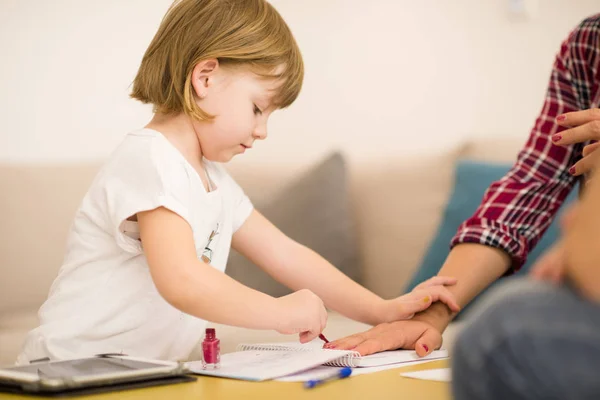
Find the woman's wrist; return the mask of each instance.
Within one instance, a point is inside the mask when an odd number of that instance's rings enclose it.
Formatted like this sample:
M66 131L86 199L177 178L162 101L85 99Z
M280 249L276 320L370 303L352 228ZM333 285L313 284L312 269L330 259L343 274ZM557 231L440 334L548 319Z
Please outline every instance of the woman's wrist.
M427 323L437 329L441 333L444 331L456 314L451 311L444 303L438 302L430 307L426 310L415 315L413 319L423 322Z

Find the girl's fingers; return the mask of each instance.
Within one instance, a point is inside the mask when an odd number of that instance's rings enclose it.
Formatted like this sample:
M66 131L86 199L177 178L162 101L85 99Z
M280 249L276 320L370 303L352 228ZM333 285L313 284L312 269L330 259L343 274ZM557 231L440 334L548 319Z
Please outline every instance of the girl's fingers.
M432 303L438 301L439 301L447 305L453 312L457 312L461 309L454 296L448 289L442 286L438 286L429 288L430 294L432 298Z
M307 343L318 337L318 336L320 332L316 331L308 331L300 333L299 337L300 343Z
M444 286L437 285L418 290L415 290L407 295L403 296L399 298L402 303L402 308L403 314L411 315L428 308L432 304L437 301L444 303L453 311L456 312L460 311L460 307L456 301L454 295ZM404 318L408 318L406 315Z
M452 277L440 276L436 276L434 277L429 279L423 282L416 286L414 290L420 289L432 286L440 285L447 286L451 286L456 284L458 280L457 279L457 278Z

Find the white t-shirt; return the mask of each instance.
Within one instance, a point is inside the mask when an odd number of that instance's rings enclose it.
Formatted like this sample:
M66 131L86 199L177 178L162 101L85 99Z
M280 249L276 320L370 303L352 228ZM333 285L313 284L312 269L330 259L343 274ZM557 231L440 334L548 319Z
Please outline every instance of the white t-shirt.
M184 218L192 228L198 257L220 271L225 270L233 233L241 226L253 210L253 206L242 190L219 164L205 161L207 173L215 190L207 192L197 172L174 146L161 133L148 129L143 129L129 134L96 176L76 215L69 235L65 260L45 302L39 311L40 325L29 333L17 363L22 364L38 358L62 359L106 353L121 352L133 356L170 360L184 360L189 358L203 335L206 321L186 314L168 304L159 294L151 278L147 262L142 250L136 222L126 220L140 211L164 207Z

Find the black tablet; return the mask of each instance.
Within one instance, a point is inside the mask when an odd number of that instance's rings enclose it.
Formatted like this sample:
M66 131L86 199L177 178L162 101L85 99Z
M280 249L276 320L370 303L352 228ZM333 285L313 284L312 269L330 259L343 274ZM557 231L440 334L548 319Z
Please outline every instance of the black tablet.
M18 388L24 392L36 393L55 392L107 385L111 385L184 375L189 372L182 363L153 360L117 355L113 356L103 356L56 361L36 362L28 365L0 368L0 385Z

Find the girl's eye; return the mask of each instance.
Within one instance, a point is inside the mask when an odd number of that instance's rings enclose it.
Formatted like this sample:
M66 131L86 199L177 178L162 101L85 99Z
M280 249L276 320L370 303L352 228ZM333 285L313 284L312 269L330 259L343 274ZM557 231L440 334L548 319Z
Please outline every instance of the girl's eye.
M262 111L255 105L254 106L254 114L257 115L262 115Z

